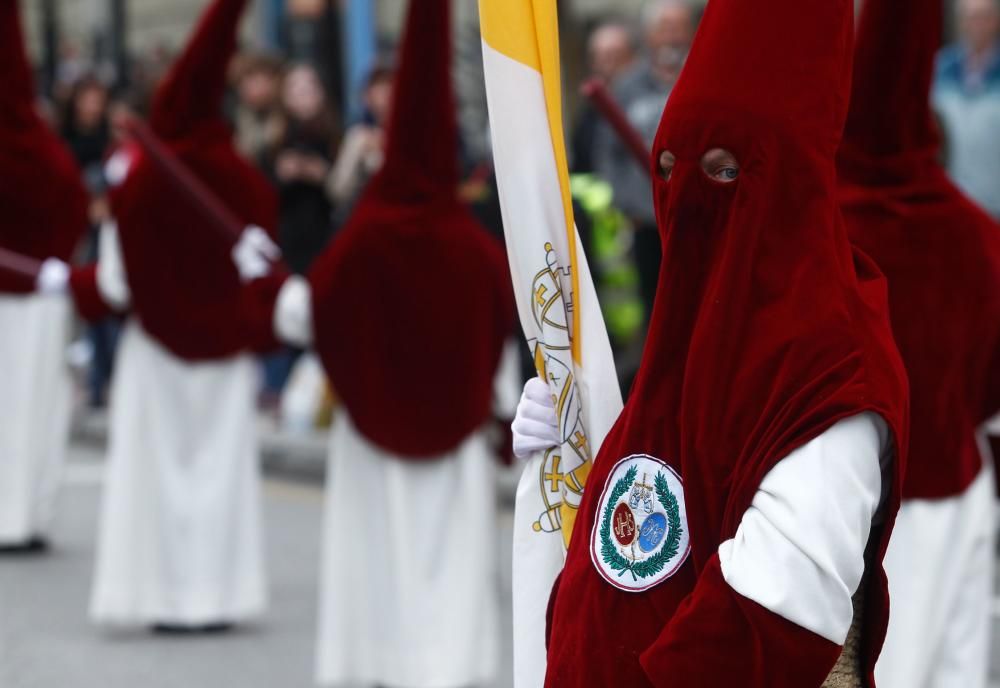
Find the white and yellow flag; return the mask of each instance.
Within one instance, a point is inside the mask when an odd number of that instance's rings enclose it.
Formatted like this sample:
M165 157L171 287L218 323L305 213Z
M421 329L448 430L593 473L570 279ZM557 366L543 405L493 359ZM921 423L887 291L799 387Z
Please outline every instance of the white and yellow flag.
M558 413L562 445L529 461L519 485L515 512L513 577L515 688L539 688L543 684L545 668L544 626L546 608L552 584L564 565L565 552L592 460L623 406L611 349L597 297L574 222L563 131L556 0L479 0L485 72L495 162L513 283L521 322L540 374L549 382Z

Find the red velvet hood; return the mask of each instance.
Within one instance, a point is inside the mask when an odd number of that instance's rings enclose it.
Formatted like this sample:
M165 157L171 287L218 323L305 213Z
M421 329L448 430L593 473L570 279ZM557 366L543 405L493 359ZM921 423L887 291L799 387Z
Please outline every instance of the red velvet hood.
M0 147L0 247L39 259L54 257L68 260L88 225L88 200L81 173L67 148L36 112L32 71L25 52L17 0L0 0ZM0 291L30 291L34 285L0 275Z
M490 416L493 380L504 340L513 326L513 305L505 258L499 245L457 199L457 131L450 73L450 0L411 0L389 129L386 162L365 191L349 221L312 270L316 348L337 391L359 430L373 443L406 457L433 457L456 447Z
M909 466L904 484L904 498L938 498L954 496L965 489L983 467L974 436L978 424L998 410L997 389L989 400L990 376L999 381L1000 365L1000 227L958 191L939 164L940 140L929 102L935 55L942 41L942 0L867 0L859 26L851 110L840 156L841 196L852 240L874 259L888 278L893 327L912 384L912 420Z
M128 148L133 160L126 181L111 194L121 234L122 247L136 312L146 330L176 355L189 360L215 359L271 343L267 333L255 331L249 320L247 297L230 257L232 241L224 238L163 175L135 146ZM277 225L278 198L266 178L236 152L222 109L228 63L236 47L236 32L247 0L212 0L183 52L155 92L149 120L153 130L183 163L213 191L243 222L256 224L272 232Z
M721 577L718 545L733 537L764 476L781 460L844 418L870 411L883 416L897 442L887 526L876 544L883 555L898 502L907 431L907 380L889 328L885 279L865 256L852 252L836 197L835 157L847 113L852 50L853 0L768 0L710 0L688 59L666 107L653 149L655 209L663 246L662 268L642 364L622 415L604 442L590 477L555 604L548 686L743 686L748 688L819 687L832 668L841 649L734 593ZM622 592L601 577L590 553L599 499L620 459L635 455L649 455L669 465L682 479L692 556L673 576L643 592ZM884 575L874 575L866 600L865 669L870 673L884 636L888 607ZM739 178L729 183L714 180L701 167L702 156L716 147L731 151L740 164ZM657 161L665 150L677 156L669 181L660 176Z

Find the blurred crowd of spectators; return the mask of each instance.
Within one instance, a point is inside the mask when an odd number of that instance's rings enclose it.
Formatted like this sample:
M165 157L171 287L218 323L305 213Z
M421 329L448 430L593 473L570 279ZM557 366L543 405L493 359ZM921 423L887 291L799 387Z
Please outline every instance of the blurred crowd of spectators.
M230 114L240 150L272 179L281 199L280 244L290 269L303 273L341 225L367 181L381 164L394 75L391 60L376 63L364 87L362 115L345 122L337 98L327 92L318 70L306 63L287 63L272 55L241 53L233 63ZM649 312L656 286L660 252L648 178L598 113L583 101L571 120L569 148L580 228L604 305L625 379L638 360L644 315ZM958 39L940 54L933 98L945 136L949 169L963 189L1000 219L1000 7L997 0L957 0ZM691 0L650 0L638 17L610 17L589 26L586 47L587 72L607 85L638 132L651 144L664 105L686 59L697 25L702 4ZM170 60L169 52L157 46L133 62L128 92L118 94L73 51L66 51L52 95L50 113L81 166L93 196L91 218L95 226L109 214L101 171L103 159L112 140L116 108L140 110ZM489 160L463 160L468 181L462 189L494 232L499 230L498 206L490 183ZM101 405L111 364L116 329L113 323L96 327L91 334L93 353L91 399ZM265 362L264 400L280 392L297 352L285 352ZM96 251L96 237L86 251Z

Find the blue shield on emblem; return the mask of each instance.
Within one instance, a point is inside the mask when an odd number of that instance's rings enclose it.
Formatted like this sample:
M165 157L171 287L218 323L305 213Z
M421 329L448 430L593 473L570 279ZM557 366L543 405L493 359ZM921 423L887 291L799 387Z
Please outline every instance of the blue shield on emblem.
M665 515L658 513L654 513L646 518L640 530L638 541L643 552L651 552L657 548L663 540L667 530L667 521Z

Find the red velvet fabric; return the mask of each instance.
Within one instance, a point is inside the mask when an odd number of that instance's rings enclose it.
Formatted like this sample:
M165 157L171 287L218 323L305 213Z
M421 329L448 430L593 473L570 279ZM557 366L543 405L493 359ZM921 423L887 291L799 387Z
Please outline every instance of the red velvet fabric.
M88 225L88 199L79 170L69 151L36 111L32 72L25 52L17 0L0 0L0 140L0 246L12 251L39 259L53 257L68 260ZM35 285L0 273L0 292L31 292Z
M178 192L136 145L126 149L133 162L125 182L112 193L113 209L118 222L124 261L132 293L134 311L147 331L176 356L193 361L222 358L246 349L272 348L274 338L261 329L259 295L243 287L229 253L236 238L224 237L195 207L189 198ZM151 126L167 147L245 223L259 225L272 233L277 226L278 203L276 194L265 178L235 151L231 132L221 113L227 65L236 45L236 30L247 0L212 0L187 47L156 92L150 116Z
M996 389L988 400L990 371L1000 358L1000 226L966 198L947 177L938 162L940 143L929 100L935 53L942 42L942 0L867 0L859 27L852 104L839 161L842 204L852 240L875 260L888 279L892 324L911 382L913 420L903 498L933 499L951 497L964 491L983 468L974 433L981 422L999 410Z
M870 411L882 415L896 440L886 532L873 538L880 562L898 504L908 428L906 377L890 332L885 279L864 255L852 251L836 199L835 155L847 110L852 42L852 0L805 3L800 0L711 0L683 71L667 105L654 146L654 161L665 149L677 157L669 182L656 175L655 204L663 245L663 264L644 357L628 402L598 454L576 524L554 606L546 683L550 687L645 686L806 688L820 686L836 661L840 648L733 592L720 577L718 545L733 537L764 476L785 457L844 418ZM623 457L645 453L666 462L683 480L692 556L673 576L644 592L626 593L606 583L591 561L589 547L599 499L612 467ZM872 576L866 603L865 670L870 676L884 637L889 608L882 569ZM717 146L731 151L740 163L740 178L727 185L709 178L699 164L704 154Z
M69 285L69 292L77 312L84 320L92 323L100 320L115 313L114 309L107 304L100 293L97 281L97 263L75 268L71 271Z
M718 555L713 555L703 568L693 592L681 602L653 650L648 651L640 657L640 661L653 686L678 686L673 677L684 676L683 688L718 688L722 685L741 686L821 686L841 653L841 647L823 638L807 632L732 590L723 578ZM722 677L730 678L725 684L719 682Z
M490 417L493 381L504 340L511 331L514 310L504 251L457 199L457 134L450 74L449 0L411 0L389 131L386 163L365 191L349 221L311 271L316 349L339 395L360 432L372 442L405 458L424 459L452 450Z

